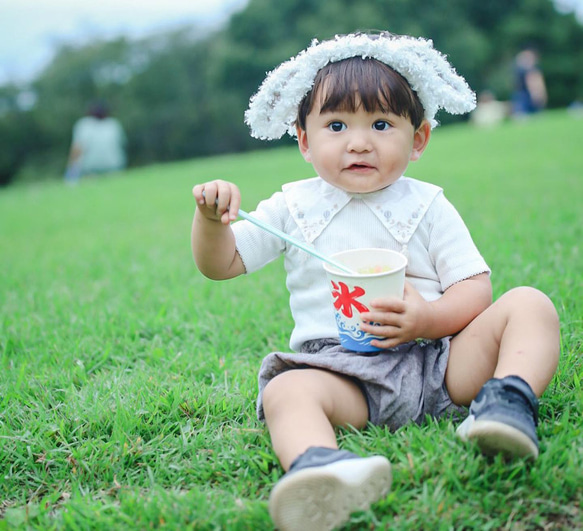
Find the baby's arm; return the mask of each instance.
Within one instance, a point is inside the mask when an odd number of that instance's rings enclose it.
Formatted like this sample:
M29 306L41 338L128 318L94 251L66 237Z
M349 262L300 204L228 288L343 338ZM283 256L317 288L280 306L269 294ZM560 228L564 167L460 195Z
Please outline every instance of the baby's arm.
M362 323L361 327L363 331L386 337L388 339L372 342L373 345L382 348L390 348L402 343L419 338L435 339L455 334L465 328L471 321L492 303L492 292L489 274L483 273L455 284L449 287L437 301L427 302L409 283L406 284L404 300L393 298L381 298L371 301L371 312L360 314L364 321L377 323L381 326Z
M235 238L229 222L236 220L241 198L239 190L236 185L225 181L218 180L198 185L193 188L193 194L197 203L197 208L194 216L191 235L191 240L193 256L199 270L206 276L215 280L221 280L235 277L245 273L245 267L236 249Z

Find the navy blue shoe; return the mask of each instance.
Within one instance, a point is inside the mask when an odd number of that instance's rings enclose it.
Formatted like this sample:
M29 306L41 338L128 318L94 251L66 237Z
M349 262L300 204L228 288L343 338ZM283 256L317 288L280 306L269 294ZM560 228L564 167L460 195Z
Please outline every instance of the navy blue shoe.
M494 378L486 382L470 406L470 414L458 428L456 433L464 440L475 440L484 454L489 455L501 453L508 457L525 457L536 459L539 452L536 428L538 421L538 401L529 384L518 376L508 376L501 379Z
M390 463L385 457L377 456L363 458L349 452L328 448L312 447L293 461L289 470L275 486L269 499L269 511L276 528L282 531L328 531L347 521L353 511L367 509L372 503L385 496L389 490L392 480Z

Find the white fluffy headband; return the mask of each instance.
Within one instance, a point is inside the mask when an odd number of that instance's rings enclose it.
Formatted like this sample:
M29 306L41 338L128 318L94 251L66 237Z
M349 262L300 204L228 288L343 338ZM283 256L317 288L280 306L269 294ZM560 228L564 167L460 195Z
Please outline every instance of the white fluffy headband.
M434 128L437 124L435 116L440 107L452 114L463 114L472 110L476 104L475 94L442 54L433 48L432 40L386 34L375 35L351 34L321 42L314 40L308 48L270 72L255 95L251 98L249 108L245 114L245 122L250 128L252 137L267 140L278 139L286 133L295 136L295 124L299 104L312 87L318 71L328 64L353 57L374 58L389 66L402 75L417 94L425 111L425 117Z

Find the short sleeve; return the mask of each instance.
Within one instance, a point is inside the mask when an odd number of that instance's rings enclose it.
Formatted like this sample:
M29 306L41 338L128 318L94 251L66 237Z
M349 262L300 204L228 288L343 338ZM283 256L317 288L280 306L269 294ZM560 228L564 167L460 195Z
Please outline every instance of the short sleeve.
M429 225L429 253L435 267L443 291L458 282L482 273L490 273L490 269L477 248L465 223L453 205L447 200L443 194L438 194L427 213L426 220Z
M279 238L258 227L247 220L235 222L232 227L235 236L237 250L244 264L247 273L251 273L260 269L280 256L285 250L285 242ZM288 212L282 192L278 192L270 198L259 203L255 211L251 215L264 222L284 232L285 220Z

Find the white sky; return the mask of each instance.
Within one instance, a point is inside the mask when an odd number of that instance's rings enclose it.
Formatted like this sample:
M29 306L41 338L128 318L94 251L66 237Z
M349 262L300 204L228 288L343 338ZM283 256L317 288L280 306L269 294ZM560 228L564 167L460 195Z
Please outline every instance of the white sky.
M139 37L188 23L203 23L213 25L223 20L226 14L243 7L249 0L0 0L0 85L9 82L21 82L30 80L52 59L56 44L66 42L87 42L93 38L107 38L119 36ZM583 0L553 0L559 11L576 13L579 20L583 23Z
M552 0L560 13L575 13L577 20L583 24L583 0Z
M139 37L188 23L202 23L212 25L219 23L226 14L243 7L249 0L0 0L0 84L26 81L38 73L51 59L58 43L69 42L87 42L93 38L107 38L119 36Z

